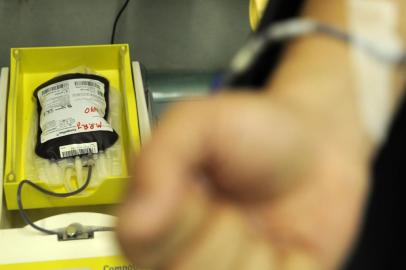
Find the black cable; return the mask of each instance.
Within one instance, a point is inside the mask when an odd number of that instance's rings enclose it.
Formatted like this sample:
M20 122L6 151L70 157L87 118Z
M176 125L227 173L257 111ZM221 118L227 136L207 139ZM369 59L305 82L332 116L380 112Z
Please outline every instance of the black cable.
M130 0L126 0L120 10L116 16L113 27L111 37L110 43L113 44L115 43L115 36L117 24L119 20L119 19L126 8Z
M58 197L63 198L72 196L76 195L80 193L87 188L90 182L92 173L92 166L88 166L88 171L87 178L85 182L81 187L74 191L65 193L61 193L53 192L42 187L29 180L24 180L19 183L17 191L17 197L18 209L22 218L25 222L25 223L29 225L35 229L46 234L52 234L50 235L56 234L57 236L60 232L53 230L46 229L34 224L28 216L24 209L22 201L22 189L24 186L24 184L27 184L41 192L50 196Z

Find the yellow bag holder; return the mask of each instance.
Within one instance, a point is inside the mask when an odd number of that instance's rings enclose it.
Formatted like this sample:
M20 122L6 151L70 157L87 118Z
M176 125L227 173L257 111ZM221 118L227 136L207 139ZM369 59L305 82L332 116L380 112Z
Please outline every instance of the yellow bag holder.
M108 79L112 87L119 90L123 99L121 111L122 123L120 138L123 145L122 158L122 175L118 177L108 177L97 187L89 188L80 194L75 196L64 198L58 198L47 196L29 187L24 188L22 196L25 208L47 208L71 206L111 204L119 203L128 175L127 165L130 155L140 149L140 141L137 111L129 48L128 44L117 44L113 45L75 46L53 47L18 48L11 49L10 80L7 105L7 117L6 156L4 178L4 191L8 210L18 209L16 195L19 182L27 178L26 152L29 134L32 127L31 117L36 105L32 97L34 89L39 85L65 71L80 66L86 66ZM29 179L48 189L41 179ZM58 192L66 192L63 187L51 191Z

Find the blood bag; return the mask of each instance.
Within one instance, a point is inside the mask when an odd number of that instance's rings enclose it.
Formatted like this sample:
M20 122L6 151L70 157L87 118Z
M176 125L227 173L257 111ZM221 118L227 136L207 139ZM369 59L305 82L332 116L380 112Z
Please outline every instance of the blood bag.
M70 192L75 190L85 183L87 172L87 166L93 166L93 171L89 188L96 187L107 178L121 176L123 171L122 149L123 145L120 138L122 121L122 103L121 92L112 86L106 78L96 73L88 67L81 66L57 76L43 83L33 90L34 101L37 106L31 117L31 129L27 135L26 168L28 178L44 182L47 186L57 190L63 186Z
M67 74L56 77L40 85L34 92L34 96L37 100L38 122L37 143L35 149L36 154L43 158L54 160L97 153L106 149L115 143L119 137L107 121L109 110L109 83L106 78L92 74L87 74L75 73L73 74Z

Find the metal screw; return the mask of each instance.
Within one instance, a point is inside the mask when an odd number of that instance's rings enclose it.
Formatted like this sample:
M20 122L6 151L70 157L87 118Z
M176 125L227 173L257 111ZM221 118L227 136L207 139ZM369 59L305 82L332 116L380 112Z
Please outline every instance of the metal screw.
M70 238L73 238L77 236L80 232L80 225L75 223L70 225L66 228L66 230L65 231L67 236Z

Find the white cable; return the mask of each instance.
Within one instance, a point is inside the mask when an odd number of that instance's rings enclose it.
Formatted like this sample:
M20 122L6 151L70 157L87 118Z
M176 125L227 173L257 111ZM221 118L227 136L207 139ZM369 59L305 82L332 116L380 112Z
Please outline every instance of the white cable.
M406 53L402 46L392 42L382 42L369 39L367 35L357 35L353 33L347 33L337 28L324 24L318 22L311 19L292 19L274 24L249 40L245 46L239 51L233 60L230 68L231 72L231 76L238 76L238 74L250 69L251 65L257 61L261 54L270 43L280 42L286 40L296 38L315 33L322 33L349 43L353 46L358 49L359 53L363 54L389 64L404 64L406 61Z

